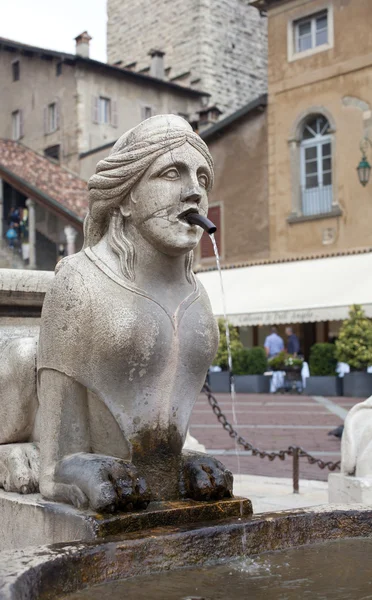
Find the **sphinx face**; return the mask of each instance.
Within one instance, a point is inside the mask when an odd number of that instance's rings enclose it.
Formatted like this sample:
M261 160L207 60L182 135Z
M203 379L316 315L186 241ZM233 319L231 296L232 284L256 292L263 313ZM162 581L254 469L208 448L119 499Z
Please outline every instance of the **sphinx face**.
M206 216L208 211L208 201L207 192L210 186L211 174L207 161L194 147L187 143L182 146L171 151L157 158L131 192L129 221L132 227L155 248L162 252L171 256L186 254L196 247L203 233L202 229L198 226L188 224L183 217L189 212L197 212Z

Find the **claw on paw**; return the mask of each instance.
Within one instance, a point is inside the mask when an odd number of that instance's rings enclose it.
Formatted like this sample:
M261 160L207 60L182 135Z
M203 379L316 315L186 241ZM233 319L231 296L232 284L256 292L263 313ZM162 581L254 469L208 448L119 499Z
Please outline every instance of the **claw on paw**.
M233 477L231 472L219 461L207 455L195 452L185 453L183 469L183 477L181 486L183 497L201 501L218 500L233 496Z

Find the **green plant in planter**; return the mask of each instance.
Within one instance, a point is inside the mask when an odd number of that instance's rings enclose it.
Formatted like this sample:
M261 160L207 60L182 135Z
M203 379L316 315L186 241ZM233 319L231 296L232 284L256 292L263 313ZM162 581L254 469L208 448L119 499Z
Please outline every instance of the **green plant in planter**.
M274 371L281 371L284 369L286 357L287 357L287 353L284 351L282 351L275 356L269 359L268 362L269 368Z
M284 351L282 351L275 356L268 360L268 364L269 368L274 371L281 371L290 370L291 368L296 369L301 367L303 363L303 359L289 354Z
M361 305L352 305L349 310L349 318L343 322L336 343L336 357L338 361L347 363L352 371L364 371L368 366L372 364L372 321L366 317Z
M268 367L268 363L266 353L263 347L254 347L250 349L244 349L242 357L241 365L238 365L241 367L242 373L238 373L236 374L253 375L263 375Z
M336 373L337 360L336 355L336 349L335 344L327 343L317 343L312 346L310 350L309 367L311 376L334 376Z
M233 369L234 373L240 374L244 360L244 355L245 351L242 343L240 340L239 333L236 327L229 325L229 328ZM220 337L218 349L214 360L212 364L215 365L220 366L222 370L228 370L228 356L226 336L225 325L225 321L219 318L218 323Z

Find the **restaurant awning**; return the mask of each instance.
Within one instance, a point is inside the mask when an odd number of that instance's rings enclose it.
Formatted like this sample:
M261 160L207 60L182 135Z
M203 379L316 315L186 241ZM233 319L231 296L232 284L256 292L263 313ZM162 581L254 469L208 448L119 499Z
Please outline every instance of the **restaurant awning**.
M222 273L228 318L231 323L238 326L326 321L331 320L341 320L347 318L349 307L353 304L362 304L367 316L372 318L372 252L358 254L306 260L223 269ZM214 315L223 316L223 305L218 270L197 273L197 277L205 287L210 299Z

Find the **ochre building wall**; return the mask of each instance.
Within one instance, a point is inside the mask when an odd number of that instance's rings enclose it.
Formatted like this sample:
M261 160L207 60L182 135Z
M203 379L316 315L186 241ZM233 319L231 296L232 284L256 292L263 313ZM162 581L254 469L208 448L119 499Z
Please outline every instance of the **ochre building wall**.
M268 11L269 31L269 106L268 112L269 154L269 199L271 258L291 255L343 250L372 246L371 222L372 218L372 184L363 188L358 181L356 168L361 158L359 144L364 135L368 135L372 140L372 8L370 0L336 0L331 1L313 0L298 0L284 2ZM293 212L294 190L293 171L300 168L298 157L296 162L291 151L301 118L318 111L329 117L333 142L333 192L335 209L339 211L339 216L328 216L288 222L288 218ZM288 30L292 21L330 6L333 13L334 47L306 57L288 60ZM372 153L368 157L372 164Z

